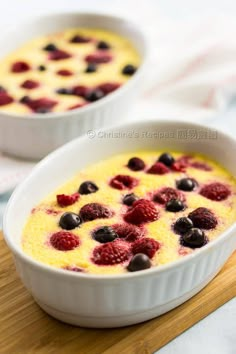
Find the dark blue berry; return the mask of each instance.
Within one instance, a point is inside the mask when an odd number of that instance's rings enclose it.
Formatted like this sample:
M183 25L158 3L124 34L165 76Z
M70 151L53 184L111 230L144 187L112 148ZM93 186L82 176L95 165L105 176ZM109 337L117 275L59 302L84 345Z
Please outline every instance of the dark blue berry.
M62 229L71 230L79 226L82 222L82 221L79 215L76 214L71 212L67 212L63 214L60 219L59 224Z
M97 186L94 182L90 181L87 181L83 182L80 186L78 191L81 195L85 195L97 192L99 188Z
M187 217L182 217L178 219L177 220L174 225L174 231L179 234L183 234L190 230L190 229L194 227L193 223L191 219Z
M128 162L128 165L129 169L133 170L134 171L139 171L144 169L145 168L145 164L143 160L137 157L135 157L131 158Z
M101 243L105 243L114 241L118 236L116 232L111 228L113 227L108 226L104 226L100 228L93 232L93 236L94 240L95 240Z
M92 102L94 102L104 97L104 93L99 89L95 89L87 93L85 97L87 101Z
M172 155L171 155L168 153L164 153L159 157L158 161L163 163L165 165L169 167L175 162L175 160Z
M184 204L181 200L175 199L171 199L171 200L167 202L166 206L166 210L172 212L177 212L181 211L185 209L185 205Z
M207 243L207 239L204 232L201 229L197 228L193 228L188 231L188 232L181 236L180 242L182 246L193 248L199 248L203 246Z
M50 43L43 48L45 51L50 51L48 52L55 51L58 49L55 44L51 43Z
M93 63L89 63L86 69L85 70L86 73L91 73L96 72L97 68L97 65Z
M149 258L146 254L141 253L137 253L139 254L134 255L132 259L131 259L127 268L127 269L129 272L133 272L142 270L147 269L151 267L151 262Z
M133 203L139 199L134 193L132 193L125 195L123 198L123 204L128 205L126 206L131 206Z
M184 191L193 191L197 185L196 181L194 179L190 178L184 178L180 180L177 183L177 188Z
M104 50L110 49L110 46L107 42L103 41L99 41L97 44L97 49Z
M124 67L122 70L122 74L130 76L134 74L135 73L137 69L134 65L129 64L125 66Z

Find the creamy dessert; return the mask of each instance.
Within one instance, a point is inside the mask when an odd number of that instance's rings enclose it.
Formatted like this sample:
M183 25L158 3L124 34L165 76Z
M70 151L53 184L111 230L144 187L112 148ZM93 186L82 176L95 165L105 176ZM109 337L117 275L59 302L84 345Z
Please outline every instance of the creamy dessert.
M36 260L52 266L70 271L100 274L119 274L157 267L182 258L191 253L195 252L216 238L236 220L236 181L230 173L213 161L204 156L196 154L185 155L181 153L152 152L148 151L117 155L86 168L46 198L32 210L23 231L22 246L24 252Z
M140 56L129 40L115 33L101 29L83 28L75 28L34 39L19 48L0 61L0 111L22 114L61 112L82 107L92 102L99 100L117 89L129 80L136 71L140 63Z

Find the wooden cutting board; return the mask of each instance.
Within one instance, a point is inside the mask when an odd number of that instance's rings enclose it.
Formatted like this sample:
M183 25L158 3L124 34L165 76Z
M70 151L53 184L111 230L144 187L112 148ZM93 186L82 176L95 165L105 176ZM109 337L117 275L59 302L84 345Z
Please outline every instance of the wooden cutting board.
M150 354L161 347L236 295L236 251L231 257L222 270L207 287L184 304L164 315L141 324L119 329L84 329L64 324L50 317L39 308L25 289L16 274L11 254L4 242L0 232L0 353L7 354L49 353L62 354L143 354Z

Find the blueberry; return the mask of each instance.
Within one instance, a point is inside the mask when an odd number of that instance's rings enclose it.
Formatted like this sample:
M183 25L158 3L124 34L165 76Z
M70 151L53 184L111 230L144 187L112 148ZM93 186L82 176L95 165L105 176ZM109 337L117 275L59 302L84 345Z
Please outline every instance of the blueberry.
M43 50L51 52L52 51L56 51L58 49L55 44L51 43L50 43L44 47Z
M96 184L90 181L87 181L83 182L80 186L78 191L81 195L85 195L97 192L99 188L98 188Z
M104 93L99 89L95 89L87 93L85 97L87 101L92 102L96 101L104 97Z
M82 222L82 221L79 215L76 214L71 212L67 212L63 214L60 219L59 224L62 229L71 230L79 226Z
M110 49L110 46L107 42L103 41L99 41L97 44L97 49L104 50Z
M177 212L185 209L185 205L184 204L181 200L175 199L171 199L171 200L167 202L166 206L166 210L172 212Z
M60 88L56 90L56 93L64 95L68 95L72 94L72 90L70 89L64 88Z
M93 238L97 241L101 243L105 243L114 241L118 236L116 232L111 228L113 227L108 226L104 226L100 228L93 232Z
M145 164L143 160L137 157L135 157L131 158L128 162L128 165L126 166L130 167L128 168L134 171L139 171L144 169L145 168Z
M207 239L204 232L200 229L196 228L192 228L192 229L188 231L188 232L181 236L180 242L183 246L193 248L198 248L203 246L207 243Z
M39 65L38 68L39 71L45 71L46 69L47 68L43 65Z
M122 70L122 74L131 76L132 75L136 72L137 68L133 65L129 64L125 66L124 67Z
M50 111L50 109L46 107L40 107L36 109L35 112L41 114L42 113L43 114L51 112Z
M30 102L30 97L28 96L24 96L20 99L20 103L26 104Z
M151 262L149 258L146 254L141 253L137 253L130 261L128 266L127 269L129 272L133 272L142 270L147 269L151 267Z
M97 68L96 64L92 63L89 63L86 69L85 70L86 73L91 73L96 72Z
M191 219L187 217L182 217L178 219L177 220L174 225L174 230L179 234L183 234L190 230L190 229L194 227L193 223Z
M191 191L195 189L193 188L195 188L197 184L195 180L191 178L184 178L180 180L177 183L177 188L184 191Z
M125 195L123 199L123 204L128 205L126 206L131 206L133 203L139 199L134 193L130 193L130 194Z
M169 167L175 162L175 159L168 153L164 153L159 157L158 161L163 163L165 165Z

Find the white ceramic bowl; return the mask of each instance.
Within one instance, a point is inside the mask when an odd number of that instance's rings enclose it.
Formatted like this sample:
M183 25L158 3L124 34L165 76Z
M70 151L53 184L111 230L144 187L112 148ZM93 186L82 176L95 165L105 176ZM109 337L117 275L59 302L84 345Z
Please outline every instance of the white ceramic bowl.
M142 63L137 71L129 81L113 93L110 94L101 100L79 109L66 112L22 116L10 113L0 112L0 150L11 155L23 158L32 159L39 159L45 156L56 148L84 133L89 129L95 129L111 125L125 120L129 108L140 91L142 87L142 80L144 76L147 58L147 50L146 41L138 26L124 19L115 16L87 13L76 13L70 14L57 14L41 17L16 27L9 33L2 38L0 42L0 51L2 57L6 55L27 41L38 36L44 35L72 27L86 26L93 28L101 28L113 31L129 39L138 51L140 55Z
M118 275L96 275L70 272L54 268L38 262L34 260L23 252L21 248L21 240L22 228L31 210L39 201L85 166L118 153L143 149L152 149L178 150L186 152L193 151L205 154L214 159L227 168L231 173L236 174L236 141L218 131L216 139L194 139L193 131L209 131L204 126L181 122L148 122L125 125L98 133L92 140L87 135L77 139L54 152L37 165L31 174L14 192L9 202L4 218L4 225L3 229L6 242L13 253L17 270L25 286L31 293L40 307L53 316L63 321L77 325L91 327L113 327L129 325L147 320L162 314L179 305L201 290L219 271L235 248L236 244L235 224L228 229L214 241L182 259L166 265L137 272Z

